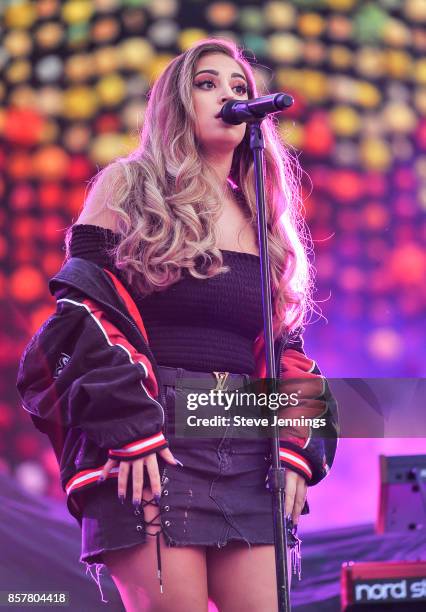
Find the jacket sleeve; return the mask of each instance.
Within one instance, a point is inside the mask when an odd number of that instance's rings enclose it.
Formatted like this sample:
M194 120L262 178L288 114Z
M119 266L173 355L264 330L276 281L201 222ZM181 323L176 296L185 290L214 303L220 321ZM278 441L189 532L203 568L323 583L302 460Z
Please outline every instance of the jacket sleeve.
M290 337L281 356L280 369L281 374L279 383L281 390L297 399L297 404L280 410L279 417L292 420L291 426L286 425L280 428L280 458L283 465L290 468L303 476L309 485L315 485L327 475L333 463L337 446L338 422L337 405L327 382L316 363L305 355L303 348L303 339L299 332Z
M17 386L25 409L30 413L36 426L43 431L43 422L69 428L78 428L99 448L107 450L110 457L119 460L133 460L168 446L162 431L164 420L164 410L158 399L158 387L149 358L134 348L120 330L110 321L97 303L73 291L71 296L58 298L56 311L34 335L21 358L18 374Z

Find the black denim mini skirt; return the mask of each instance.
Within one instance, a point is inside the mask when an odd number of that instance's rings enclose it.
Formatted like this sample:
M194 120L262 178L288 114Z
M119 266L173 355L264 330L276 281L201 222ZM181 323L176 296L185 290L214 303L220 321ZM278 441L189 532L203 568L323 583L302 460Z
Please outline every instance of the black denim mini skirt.
M174 436L176 389L182 379L194 379L199 392L216 388L217 381L212 373L192 372L178 368L160 367L167 423L166 434L171 452L183 465L172 466L158 456L162 486L158 522L168 546L209 546L222 547L231 541L241 541L247 544L273 544L272 496L266 485L268 471L271 463L269 438L242 439L232 436L232 427L225 428L221 435L216 437L185 438ZM136 511L132 504L131 478L124 505L117 499L117 479L108 479L100 485L82 492L79 501L82 508L82 548L80 560L89 564L102 563L102 552L133 546L146 542L151 527L144 522L143 509ZM228 389L240 388L251 380L248 374L231 374L227 376Z

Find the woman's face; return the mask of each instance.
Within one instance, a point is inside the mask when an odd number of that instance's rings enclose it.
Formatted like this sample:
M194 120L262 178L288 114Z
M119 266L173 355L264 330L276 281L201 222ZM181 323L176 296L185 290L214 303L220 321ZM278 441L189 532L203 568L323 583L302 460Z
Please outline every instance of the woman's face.
M196 117L196 123L195 132L197 140L205 152L212 153L228 152L234 150L240 143L245 135L246 123L235 126L224 123L217 115L226 101L233 99L248 99L248 84L241 66L232 58L222 53L210 53L201 57L196 64L193 82L192 98Z

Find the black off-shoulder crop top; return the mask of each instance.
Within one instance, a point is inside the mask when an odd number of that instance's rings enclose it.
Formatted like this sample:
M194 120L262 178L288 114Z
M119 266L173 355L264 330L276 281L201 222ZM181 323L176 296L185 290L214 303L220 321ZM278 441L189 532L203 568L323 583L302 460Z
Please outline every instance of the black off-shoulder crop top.
M118 276L132 296L142 316L151 349L159 365L171 366L200 371L224 371L254 374L253 342L263 327L261 290L260 279L260 258L256 255L222 249L224 264L230 266L230 271L205 280L196 279L186 273L181 280L162 291L155 292L143 298L127 284L121 272L117 270L106 252L106 247L114 244L118 237L112 231L92 225L73 225L70 244L70 256L88 259L99 265L108 269Z

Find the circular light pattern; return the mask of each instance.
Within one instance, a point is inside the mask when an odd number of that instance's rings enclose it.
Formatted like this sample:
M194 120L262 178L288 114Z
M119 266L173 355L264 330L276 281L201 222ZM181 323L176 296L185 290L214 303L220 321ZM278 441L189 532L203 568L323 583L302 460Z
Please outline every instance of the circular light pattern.
M14 210L19 211L27 210L33 206L35 202L35 196L33 188L27 183L17 183L12 189L10 193L10 198L9 200L11 205Z
M332 109L330 113L330 120L332 128L337 135L344 137L349 137L357 134L360 128L361 122L359 114L352 106L345 106L337 106Z
M354 61L354 57L352 51L348 48L344 46L340 45L332 45L329 50L329 60L331 67L335 68L339 70L348 70L353 65Z
M240 9L239 20L239 24L242 29L251 32L261 32L265 29L266 25L261 9L254 6L247 6Z
M34 175L39 179L48 181L62 179L67 175L69 160L68 156L62 148L52 145L47 145L39 148L37 152L33 156L33 167Z
M30 2L21 2L10 3L6 8L4 14L4 22L7 28L19 28L26 29L31 27L36 18L36 8L34 4Z
M177 25L174 21L170 20L162 19L164 20L159 20L150 26L147 33L150 40L156 45L161 48L170 46L174 44L177 38L179 30Z
M36 8L39 18L44 19L55 17L57 15L60 5L59 0L39 0L36 4Z
M62 25L58 23L53 22L49 22L40 26L40 27L35 30L34 36L36 43L44 50L52 49L57 47L61 43L64 36L64 29Z
M9 174L13 181L28 179L31 177L32 171L32 159L30 155L27 151L21 150L12 152L8 157L6 167L8 175Z
M311 37L318 37L322 34L325 29L326 23L323 17L317 13L304 13L299 17L298 22L298 28L299 32L302 36Z
M120 50L113 46L104 46L94 51L88 62L91 65L91 74L103 75L117 71L121 66L121 57Z
M120 123L119 118L116 113L111 112L100 115L96 120L94 126L94 130L97 134L104 133L108 133L113 134L119 131Z
M403 103L397 102L390 102L383 107L383 118L386 125L390 131L401 133L409 133L414 130L417 122L417 118L415 112L410 107Z
M329 190L340 204L350 204L360 199L364 192L364 186L360 176L357 172L350 170L338 170L333 173L332 180L329 186Z
M406 80L412 73L413 68L411 56L406 52L393 49L388 49L385 54L386 60L386 71L389 77L396 79Z
M147 92L149 88L149 84L146 78L142 74L137 76L133 76L126 80L127 94L128 97L140 97L144 96Z
M35 105L40 112L47 115L57 116L57 115L61 114L63 107L63 91L53 86L45 86L38 89Z
M66 23L73 24L78 24L82 22L87 22L91 17L93 13L94 9L93 2L90 0L69 0L63 4L62 9L62 18Z
M43 209L54 209L62 205L65 198L64 192L59 183L53 182L44 182L39 185L38 196L38 201Z
M405 13L409 20L419 23L424 24L426 21L426 7L425 3L421 0L406 0L404 4Z
M70 120L75 120L88 119L94 115L98 108L98 97L93 88L84 86L76 86L64 91L64 106L63 113L66 118Z
M140 70L147 71L155 60L154 52L151 44L146 39L140 38L128 38L119 46L120 62L122 67L129 70Z
M58 56L54 55L49 55L40 60L35 66L35 73L39 80L43 83L50 82L58 80L61 76L63 71L63 67L62 60Z
M106 17L97 20L92 26L91 35L93 40L97 43L103 44L111 41L117 38L120 32L119 24L114 17Z
M12 108L6 112L4 120L4 135L7 140L25 146L29 146L38 142L43 128L43 119L39 113L31 109L22 109Z
M126 127L128 131L133 132L136 130L139 131L142 127L146 108L146 104L144 101L134 100L127 104L123 109L120 116L121 116L123 123Z
M335 144L334 151L334 160L341 166L353 167L359 165L359 151L357 146L353 142L347 141L340 141Z
M380 104L381 100L381 96L380 91L375 85L366 81L358 81L355 88L356 96L356 100L359 105L368 108L372 108L376 107Z
M103 13L112 12L118 8L119 8L121 4L121 0L94 0L95 7L97 11Z
M177 13L179 7L177 0L156 0L149 3L147 7L150 12L152 17L155 18L174 17Z
M301 85L301 92L306 99L311 102L324 102L327 98L329 93L327 80L324 74L318 71L306 70L303 73L303 79Z
M305 61L310 64L317 65L322 63L326 58L326 49L324 44L319 41L315 40L306 40L303 46L303 56Z
M399 102L409 102L410 98L410 90L405 84L397 82L392 81L387 88L388 97L394 101Z
M342 15L338 15L334 14L328 20L328 34L332 40L339 41L346 41L352 39L353 26L351 21L346 16Z
M363 46L357 53L355 59L355 66L360 75L372 79L377 79L383 76L386 67L384 54L381 50L367 46Z
M5 71L5 75L7 80L12 84L19 83L24 81L28 81L31 75L31 64L25 59L18 59L9 65Z
M216 27L228 27L232 25L235 21L237 17L237 10L235 6L232 2L213 2L207 6L206 11L206 16L209 21Z
M178 43L179 47L182 52L186 50L194 44L200 40L205 38L209 35L205 30L197 28L187 28L181 32L178 38Z
M412 158L414 153L414 148L412 143L409 139L402 137L398 136L392 140L391 145L391 150L396 160L408 160Z
M143 11L139 9L134 8L132 9L127 9L123 10L122 15L122 19L123 25L127 33L131 33L138 34L142 31L146 24L146 19L145 15Z
M29 55L32 49L32 43L31 38L28 33L22 30L13 30L4 37L3 41L4 47L7 52L11 57L15 57Z
M40 136L40 144L46 144L55 142L58 140L59 132L59 127L57 123L53 120L46 120L43 125L42 130Z
M19 85L12 89L9 93L9 100L11 107L19 108L24 109L29 108L33 108L36 106L38 98L34 89L26 85Z
M384 171L388 169L391 163L391 153L388 145L385 141L380 139L367 138L360 142L360 157L365 167L372 170Z
M101 78L96 85L96 91L98 95L99 102L103 105L108 107L117 105L123 101L126 92L125 83L120 74L114 73Z
M278 1L274 1L268 2L264 5L264 16L266 24L277 29L289 29L294 26L296 19L296 11L294 6L289 3L285 3Z
M403 348L402 341L398 333L391 328L379 328L370 334L367 343L367 347L371 355L376 359L382 361L387 361L395 359L400 355Z
M411 41L410 33L409 29L403 21L391 18L386 21L383 30L383 41L388 44L397 47L403 47L409 45Z
M76 53L67 60L65 67L65 74L67 81L74 82L83 82L88 80L93 74L93 60L89 54L81 53Z
M294 121L284 120L280 122L279 129L280 134L284 142L288 145L294 147L298 149L303 146L304 138L304 129L302 125Z
M379 202L373 202L368 203L365 207L363 217L366 229L372 231L384 231L390 220L388 210Z
M355 16L354 23L354 32L355 36L359 42L363 43L378 42L382 37L388 17L386 11L376 4L370 3L366 3L365 5L361 5Z
M12 297L19 302L30 303L45 296L45 280L39 269L33 266L20 266L16 271L12 273L9 279L9 290ZM33 231L32 225L29 232ZM26 238L29 239L31 234Z
M37 462L33 461L25 461L16 467L14 475L19 484L27 491L33 494L40 495L46 492L47 478L43 470Z
M297 62L301 56L303 48L303 44L301 40L292 34L283 33L281 34L274 34L268 37L268 55L274 60L279 63L290 63Z

